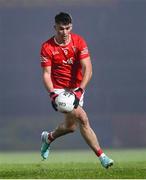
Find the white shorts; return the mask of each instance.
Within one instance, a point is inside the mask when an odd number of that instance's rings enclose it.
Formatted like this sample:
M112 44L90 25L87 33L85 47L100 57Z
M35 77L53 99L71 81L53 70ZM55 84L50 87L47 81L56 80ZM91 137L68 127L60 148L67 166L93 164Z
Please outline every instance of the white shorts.
M79 104L82 108L83 106L84 100L83 102L84 98L84 93L83 93L80 99ZM56 94L60 94L62 92L66 90L67 89L54 89L54 91ZM77 88L73 89L70 90L76 90Z

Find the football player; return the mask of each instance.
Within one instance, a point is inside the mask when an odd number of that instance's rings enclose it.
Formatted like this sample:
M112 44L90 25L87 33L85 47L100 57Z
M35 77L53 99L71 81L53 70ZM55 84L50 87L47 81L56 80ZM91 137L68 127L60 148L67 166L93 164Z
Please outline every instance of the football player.
M90 80L92 76L92 66L90 56L87 45L83 37L72 32L72 18L70 14L63 12L61 12L55 16L55 23L54 27L55 31L55 35L41 45L41 65L43 72L42 76L45 87L49 94L53 108L57 111L57 107L55 102L55 98L59 95L58 94L65 90L69 90L73 92L76 98L75 105L73 111L66 113L64 113L65 117L64 122L58 125L58 127L50 132L44 131L41 135L42 144L41 147L41 155L45 160L48 156L49 152L51 143L57 138L67 134L72 133L79 127L81 134L86 142L98 157L103 167L107 168L113 165L113 160L108 157L103 151L100 146L97 138L95 133L91 127L89 121L87 114L83 108L83 102L84 94L86 87Z

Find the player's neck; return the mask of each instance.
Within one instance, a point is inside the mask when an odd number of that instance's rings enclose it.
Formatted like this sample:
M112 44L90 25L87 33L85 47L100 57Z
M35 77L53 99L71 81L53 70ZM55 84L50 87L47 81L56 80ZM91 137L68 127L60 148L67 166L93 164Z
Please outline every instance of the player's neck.
M61 38L57 36L54 36L54 40L56 44L61 46L65 46L69 44L71 40L71 35L69 35L68 38L64 39Z

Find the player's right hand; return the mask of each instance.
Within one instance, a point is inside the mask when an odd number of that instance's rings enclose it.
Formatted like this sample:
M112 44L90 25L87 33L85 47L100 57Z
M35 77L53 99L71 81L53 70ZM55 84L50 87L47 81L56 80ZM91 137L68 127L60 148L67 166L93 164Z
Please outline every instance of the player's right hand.
M58 111L57 108L57 104L56 106L55 100L58 95L59 94L57 94L54 92L50 92L51 103L54 110L57 111Z

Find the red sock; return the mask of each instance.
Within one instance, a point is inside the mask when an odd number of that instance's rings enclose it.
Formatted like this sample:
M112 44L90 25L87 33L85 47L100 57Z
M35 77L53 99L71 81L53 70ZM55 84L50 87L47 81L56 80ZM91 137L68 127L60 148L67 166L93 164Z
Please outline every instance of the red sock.
M96 152L96 154L98 157L103 153L102 149L98 149Z
M48 139L50 143L51 142L55 139L52 134L54 132L50 132L48 135Z

